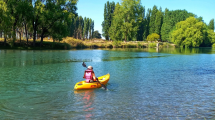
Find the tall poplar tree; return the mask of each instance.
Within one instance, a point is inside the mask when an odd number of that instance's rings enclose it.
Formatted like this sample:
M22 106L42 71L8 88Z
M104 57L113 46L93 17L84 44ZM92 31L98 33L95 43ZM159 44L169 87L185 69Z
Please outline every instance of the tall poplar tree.
M83 34L83 38L86 39L86 35L87 27L87 19L88 18L84 17L84 23Z
M214 19L211 19L208 26L209 29L214 30Z
M94 32L94 20L92 20L91 27L91 38L94 38L93 34Z
M91 35L92 29L91 30L92 19L89 19L89 39L93 38L92 37L92 33Z
M147 11L146 18L144 20L144 24L145 22L144 27L145 29L143 35L143 39L146 40L148 35L149 35L149 29L150 19L151 13L151 9L148 9Z
M109 33L108 28L108 9L107 5L109 5L109 1L108 0L106 4L105 2L104 13L104 21L102 23L102 36L104 36L107 41L108 39L108 31Z
M156 33L161 36L161 29L163 22L163 15L161 7L160 10L158 10L156 14L155 25L155 29L154 33Z
M113 18L111 26L109 30L110 39L112 40L119 41L117 40L122 40L123 35L121 29L121 25L122 27L123 22L121 14L122 14L121 7L119 3L117 3L115 7L114 15Z
M137 34L137 38L135 38L139 41L143 41L143 34L146 28L145 27L146 21L144 20L145 16L145 8L142 6L139 7L140 11L140 12L139 16L140 14L139 21L138 23L137 21L138 29Z
M112 18L113 20L113 15L115 8L115 2L111 2L110 4L109 0L106 4L105 2L104 13L104 21L102 23L102 36L104 36L106 40L110 40L109 39L110 34L109 36L109 30L111 26Z
M155 33L156 25L156 16L158 11L157 6L154 5L152 10L150 19L149 28L149 32L150 34Z
M89 35L88 37L89 33L89 19L88 17L86 23L87 21L86 26L87 24L86 29L85 33L86 31L86 39L89 39Z

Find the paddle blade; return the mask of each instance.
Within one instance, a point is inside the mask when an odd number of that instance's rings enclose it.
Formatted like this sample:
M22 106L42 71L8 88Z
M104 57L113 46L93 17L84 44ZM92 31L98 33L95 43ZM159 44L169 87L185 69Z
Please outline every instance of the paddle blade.
M103 84L101 84L102 87L106 90L107 90L107 87Z
M83 67L87 67L85 63L83 61L82 65Z

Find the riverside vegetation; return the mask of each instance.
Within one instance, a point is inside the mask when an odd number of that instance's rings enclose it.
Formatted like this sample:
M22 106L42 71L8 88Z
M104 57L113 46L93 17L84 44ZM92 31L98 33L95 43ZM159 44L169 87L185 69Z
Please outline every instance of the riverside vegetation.
M130 41L126 42L118 41L109 41L101 39L84 40L76 39L72 37L66 37L61 41L53 42L53 39L44 38L44 41L42 47L40 44L40 40L36 40L35 46L33 46L33 39L29 39L28 43L24 40L18 40L14 42L14 46L12 48L9 43L4 44L3 39L0 39L0 47L4 49L74 49L93 48L153 48L158 47L157 45L158 43L160 48L167 47L175 48L174 47L176 46L174 44L166 42L144 41ZM9 42L11 41L9 40L8 40Z
M172 46L185 48L194 47L215 47L214 18L207 25L204 21L203 18L196 15L185 10L170 10L167 8L163 11L161 7L153 6L152 9L145 10L145 7L142 5L141 0L123 0L119 3L111 2L107 1L104 6L104 20L102 23L102 31L101 35L96 29L94 32L94 21L90 18L80 16L77 12L77 6L78 0L61 0L57 1L47 0L42 1L40 0L24 0L20 1L8 0L2 0L0 3L0 37L1 38L0 48L27 49L59 49L82 48L90 48L105 47L109 48L114 47L153 47L157 46L156 41L162 41L159 47ZM101 40L99 41L94 39L100 39L102 34L106 41ZM53 42L46 38L50 37ZM174 45L168 43L170 43L176 44Z

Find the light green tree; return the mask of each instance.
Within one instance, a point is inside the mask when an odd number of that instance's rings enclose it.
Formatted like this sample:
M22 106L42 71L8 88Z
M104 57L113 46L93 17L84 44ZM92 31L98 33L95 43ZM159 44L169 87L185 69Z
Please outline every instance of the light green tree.
M0 29L4 34L4 45L6 45L7 35L9 35L11 31L12 25L12 24L14 20L13 16L10 16L10 12L8 8L7 3L3 1L0 1Z
M189 17L184 21L182 21L176 24L176 28L172 33L172 42L173 42L177 45L181 47L187 47L185 48L192 47L199 47L203 42L205 27L206 27L204 23L200 21L193 17Z
M110 35L111 39L115 40L119 40L124 39L125 41L134 39L135 38L136 40L136 36L138 29L138 21L139 23L142 16L142 11L140 11L144 9L140 9L141 5L140 0L122 0L121 3L121 5L117 3L115 10L114 15L113 21L111 27L109 31L113 33L110 33ZM112 26L113 24L113 28Z
M208 36L207 37L211 46L213 43L215 46L215 34L214 30L209 29L207 32Z
M147 41L158 41L156 40L160 39L160 35L157 34L157 33L153 33L147 36Z
M120 4L118 3L117 3L115 8L113 20L111 26L109 30L110 39L113 40L122 40L122 34L121 27L123 23L122 17L122 13Z

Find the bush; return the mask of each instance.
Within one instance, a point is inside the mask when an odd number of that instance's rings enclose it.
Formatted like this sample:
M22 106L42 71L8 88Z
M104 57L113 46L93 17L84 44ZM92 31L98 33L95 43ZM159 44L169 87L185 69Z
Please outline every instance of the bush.
M156 47L156 43L149 43L148 47L151 48L152 48Z
M157 33L153 33L147 36L147 41L158 41L156 40L160 39L160 35L157 34Z
M121 46L121 41L114 41L113 44L116 48L117 47Z

